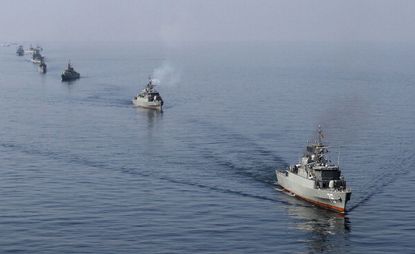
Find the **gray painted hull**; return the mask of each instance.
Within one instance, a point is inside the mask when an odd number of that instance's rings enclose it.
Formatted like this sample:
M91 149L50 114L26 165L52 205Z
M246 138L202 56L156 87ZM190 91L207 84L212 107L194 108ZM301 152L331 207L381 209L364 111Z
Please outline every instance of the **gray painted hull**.
M336 211L342 213L346 212L346 203L350 200L351 194L351 190L345 190L323 189L315 188L314 181L297 175L291 172L287 171L276 171L277 180L279 185L287 191L294 194L298 197L316 205L327 209Z
M149 109L162 110L162 105L160 101L156 101L148 102L146 97L145 99L139 98L134 98L132 101L134 105L140 107Z

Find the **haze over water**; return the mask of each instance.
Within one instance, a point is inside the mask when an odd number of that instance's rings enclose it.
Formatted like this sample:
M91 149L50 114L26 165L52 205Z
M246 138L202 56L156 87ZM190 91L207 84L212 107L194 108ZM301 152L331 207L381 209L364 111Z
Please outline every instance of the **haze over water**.
M45 43L43 45L49 70L46 75L39 74L35 66L24 57L15 56L15 48L0 48L0 138L0 163L2 171L0 179L0 248L2 252L43 253L254 253L309 252L338 253L391 252L410 253L415 247L412 239L415 217L413 212L415 176L411 168L415 161L414 150L415 80L413 47L399 44L281 43L224 43L196 44L186 47L169 48L147 43ZM340 151L340 166L353 192L348 213L344 217L315 207L276 190L274 170L297 161L319 123L326 131L332 160L336 161ZM158 88L165 101L165 109L162 113L132 107L131 99L145 84L149 75L154 73L160 81ZM59 75L69 58L83 78L72 83L61 83Z
M415 159L415 32L415 3L410 0L318 0L227 0L215 1L181 0L71 0L1 0L0 8L0 253L384 253L414 253L415 204L415 175L412 169ZM297 162L319 124L323 127L333 162L338 162L352 193L347 214L343 216L316 207L281 192L275 184L275 170ZM145 85L149 76L153 77L165 103L163 113L133 107L131 100ZM47 75L40 74L28 58L15 56L16 46L7 47L8 42L22 43L25 48L41 44L48 68ZM69 60L82 78L69 83L62 83L59 77Z

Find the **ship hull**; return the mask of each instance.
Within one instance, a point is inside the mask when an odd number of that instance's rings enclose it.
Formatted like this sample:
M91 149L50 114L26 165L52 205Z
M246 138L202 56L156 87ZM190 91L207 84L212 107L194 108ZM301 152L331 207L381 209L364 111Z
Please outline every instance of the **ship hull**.
M66 81L72 81L76 80L80 78L81 77L77 75L75 76L71 76L61 75L61 78L63 82Z
M346 203L350 200L351 194L350 190L341 191L337 190L327 189L318 189L314 187L314 181L309 179L304 178L293 173L288 171L276 171L277 180L279 185L285 190L293 194L297 197L313 204L320 207L341 213L345 213L346 209Z
M39 67L38 69L38 73L39 72L43 74L45 74L47 71L46 67Z
M41 60L33 59L31 59L32 63L37 64L41 64Z
M147 99L143 98L144 99L138 98L134 98L132 101L134 105L140 107L149 109L162 110L162 105L160 101L158 101L148 102Z

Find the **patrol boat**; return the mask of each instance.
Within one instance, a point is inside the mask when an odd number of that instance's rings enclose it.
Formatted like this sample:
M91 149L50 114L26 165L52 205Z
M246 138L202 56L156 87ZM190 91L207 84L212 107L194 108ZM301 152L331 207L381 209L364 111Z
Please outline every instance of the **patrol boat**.
M42 58L41 62L38 67L38 71L41 73L45 74L47 71L47 66L43 59Z
M292 165L287 169L281 170L276 170L277 183L286 191L297 197L320 207L336 211L345 214L347 202L351 199L351 192L350 188L346 188L346 183L338 165L333 164L327 157L328 150L322 141L324 135L320 125L318 131L318 139L313 143L308 145L304 154L298 164Z
M17 50L16 53L18 56L23 56L24 54L24 50L22 45L20 45Z
M134 97L132 101L135 106L152 109L162 110L163 105L164 103L162 98L159 93L155 88L155 84L150 76L148 83L144 89Z
M79 73L75 71L70 62L69 62L67 66L67 68L61 75L62 81L70 81L75 80L80 78L80 74Z

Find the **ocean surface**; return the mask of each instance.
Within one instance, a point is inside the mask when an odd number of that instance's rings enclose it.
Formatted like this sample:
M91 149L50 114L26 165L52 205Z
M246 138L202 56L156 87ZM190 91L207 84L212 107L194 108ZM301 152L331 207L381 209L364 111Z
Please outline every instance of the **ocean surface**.
M148 43L84 43L42 42L49 72L43 76L26 57L16 56L14 47L0 47L0 253L415 253L415 45L363 43L336 44L330 43L191 43L167 46ZM275 184L275 169L297 162L319 124L325 130L333 161L339 161L344 175L353 192L347 214L343 216L313 206L279 191ZM146 85L149 74L160 81L158 88L165 102L163 113L132 107L131 98ZM69 83L62 83L59 77L69 59L82 79ZM33 42L24 42L25 49Z

